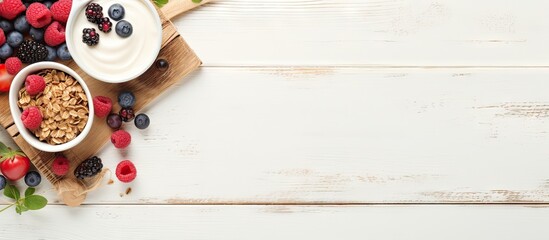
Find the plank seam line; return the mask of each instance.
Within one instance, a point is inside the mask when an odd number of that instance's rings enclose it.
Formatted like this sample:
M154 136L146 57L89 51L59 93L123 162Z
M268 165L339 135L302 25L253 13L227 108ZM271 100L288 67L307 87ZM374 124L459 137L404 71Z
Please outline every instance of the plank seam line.
M336 69L548 69L549 71L549 66L418 66L408 65L410 66L402 65L389 65L385 66L381 65L380 66L370 65L211 65L203 64L200 68L233 68L237 69L240 68L259 69L272 68L277 69L300 68Z
M488 203L469 203L465 202L461 203L454 203L450 202L446 203L438 203L432 202L434 203L85 203L80 206L512 206L549 207L549 202L529 203L514 202L506 203L502 202L500 203L496 202ZM50 203L49 206L65 206L65 204L59 203ZM7 206L7 204L0 204L0 206Z

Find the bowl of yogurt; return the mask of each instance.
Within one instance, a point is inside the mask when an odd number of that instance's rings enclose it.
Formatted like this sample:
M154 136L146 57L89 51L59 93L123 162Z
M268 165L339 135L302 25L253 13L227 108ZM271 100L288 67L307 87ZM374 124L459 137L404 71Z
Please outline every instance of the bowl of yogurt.
M66 31L66 40L67 46L75 62L82 70L95 79L111 83L122 83L137 78L147 70L155 61L161 48L162 38L162 26L160 18L153 4L148 0L74 0L72 6L70 15L67 22ZM102 8L103 17L109 17L112 23L112 30L106 33L99 30L98 24L90 22L87 18L86 13L87 6L92 3L99 4ZM83 41L83 30L87 28L94 28L99 37L99 41L91 47ZM131 23L131 35L123 37L117 33L116 26L121 20ZM116 4L123 6L124 13L122 19L115 20L110 17L109 8Z

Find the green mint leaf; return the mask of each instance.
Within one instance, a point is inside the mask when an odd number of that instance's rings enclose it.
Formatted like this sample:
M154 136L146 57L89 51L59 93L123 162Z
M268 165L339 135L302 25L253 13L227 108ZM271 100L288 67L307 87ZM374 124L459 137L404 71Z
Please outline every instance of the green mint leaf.
M9 198L16 200L19 200L20 196L20 192L19 191L14 185L9 185L5 187L4 191L4 195Z
M203 1L201 0L192 0L193 3L200 3Z
M34 195L34 193L36 189L31 187L30 187L26 189L25 193L25 197L31 196L33 193Z
M154 0L154 2L158 7L162 7L170 1L168 0Z
M47 199L42 196L38 195L32 195L30 196L25 198L24 201L24 205L30 210L38 210L45 207L47 204Z
M17 205L15 209L16 213L18 213L20 216L22 214L22 210L20 205Z

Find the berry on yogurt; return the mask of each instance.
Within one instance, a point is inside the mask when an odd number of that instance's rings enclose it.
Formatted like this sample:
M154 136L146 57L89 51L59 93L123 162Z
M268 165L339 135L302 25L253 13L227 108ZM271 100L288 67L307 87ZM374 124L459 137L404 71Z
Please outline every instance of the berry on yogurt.
M116 25L115 30L118 35L124 38L126 38L132 35L133 31L133 29L132 24L125 20L120 20Z
M116 3L118 4L113 4L108 10L108 14L113 20L118 21L124 18L125 12L125 11L124 7L120 4Z

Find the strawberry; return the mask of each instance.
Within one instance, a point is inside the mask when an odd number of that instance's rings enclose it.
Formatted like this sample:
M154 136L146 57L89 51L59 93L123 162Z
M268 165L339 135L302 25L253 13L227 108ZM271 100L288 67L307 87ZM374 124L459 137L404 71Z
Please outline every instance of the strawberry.
M0 64L0 92L9 92L9 91L11 84L12 81L14 77L13 75L9 74L6 68L5 64Z
M30 166L30 160L25 154L20 151L15 151L7 147L7 146L0 142L0 156L1 154L0 163L0 170L5 177L11 181L15 181L20 179L26 175L29 170Z

